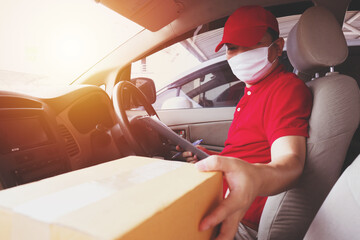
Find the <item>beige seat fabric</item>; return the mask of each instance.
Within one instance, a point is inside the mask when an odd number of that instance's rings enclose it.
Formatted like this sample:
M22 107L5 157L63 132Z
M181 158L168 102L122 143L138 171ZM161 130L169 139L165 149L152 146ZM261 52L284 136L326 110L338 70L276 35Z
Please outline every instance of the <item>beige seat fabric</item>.
M344 159L352 137L360 122L360 93L356 81L350 77L337 73L329 73L325 76L311 81L308 85L314 95L314 101L310 121L310 137L307 141L307 157L303 174L295 187L278 195L269 197L264 209L259 228L258 239L302 239L320 206L339 176ZM334 16L327 10L321 7L312 7L305 11L298 22L289 34L287 42L288 55L293 67L302 72L311 73L322 67L331 67L341 63L347 58L347 45L341 29Z
M355 161L346 169L334 186L311 224L309 229L304 238L308 240L329 239L339 240L348 239L357 239L360 235L360 159L360 154Z

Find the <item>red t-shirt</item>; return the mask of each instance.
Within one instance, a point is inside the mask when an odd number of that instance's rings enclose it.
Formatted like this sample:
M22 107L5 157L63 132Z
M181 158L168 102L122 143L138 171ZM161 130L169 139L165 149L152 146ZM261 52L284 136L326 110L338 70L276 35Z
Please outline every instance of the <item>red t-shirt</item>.
M273 142L280 137L293 135L308 137L308 120L311 112L312 102L312 96L310 91L303 81L299 79L296 75L285 71L284 66L280 65L263 80L249 88L245 88L244 95L239 102L234 113L234 118L229 130L227 139L223 150L220 155L239 158L250 163L269 163L271 160L271 154L270 150ZM257 229L263 209L267 197L257 197L243 218L242 222L251 227Z

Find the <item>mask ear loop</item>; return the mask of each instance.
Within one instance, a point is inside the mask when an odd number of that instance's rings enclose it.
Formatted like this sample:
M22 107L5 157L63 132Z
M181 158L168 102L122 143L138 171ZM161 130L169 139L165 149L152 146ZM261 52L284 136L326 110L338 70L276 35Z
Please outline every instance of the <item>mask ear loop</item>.
M278 55L271 63L272 64L274 64L276 61L277 60L279 59ZM268 47L268 52L269 50L269 48L274 44L276 40L272 42ZM269 52L268 53L269 56Z

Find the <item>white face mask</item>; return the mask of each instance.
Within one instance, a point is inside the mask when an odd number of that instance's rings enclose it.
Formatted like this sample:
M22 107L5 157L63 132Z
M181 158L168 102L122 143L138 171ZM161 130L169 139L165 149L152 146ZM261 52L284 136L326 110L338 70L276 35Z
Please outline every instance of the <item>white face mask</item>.
M271 64L268 59L268 49L272 46L273 42L270 46L258 48L241 53L235 56L228 60L228 62L235 76L240 80L248 84L253 84L257 82L262 79L267 72L272 66L272 64L276 61L277 57Z

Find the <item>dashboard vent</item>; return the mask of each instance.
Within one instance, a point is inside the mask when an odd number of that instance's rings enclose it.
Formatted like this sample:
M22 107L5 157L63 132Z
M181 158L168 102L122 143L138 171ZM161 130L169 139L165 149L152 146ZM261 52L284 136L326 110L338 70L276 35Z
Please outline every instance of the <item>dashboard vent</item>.
M59 125L58 128L60 134L63 138L65 142L65 145L67 153L71 158L79 153L79 149L78 146L73 137L66 127L63 125Z
M42 104L39 102L35 100L19 97L13 97L3 96L1 97L0 98L0 108L38 108L38 109L42 108Z

